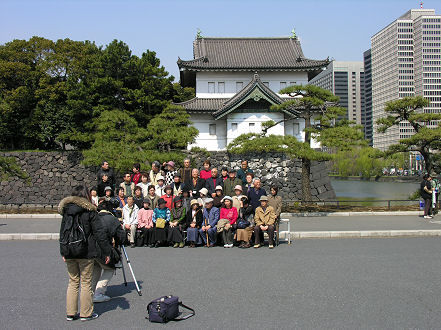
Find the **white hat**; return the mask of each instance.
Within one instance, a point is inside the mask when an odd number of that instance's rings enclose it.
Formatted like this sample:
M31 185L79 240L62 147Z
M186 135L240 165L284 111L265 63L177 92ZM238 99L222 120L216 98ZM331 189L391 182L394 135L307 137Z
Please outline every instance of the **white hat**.
M156 181L163 180L165 181L164 177L161 175L159 175L156 177Z
M242 193L243 189L241 185L236 185L234 188L234 190L240 190Z
M222 186L219 185L215 187L215 190L223 190Z
M226 196L220 201L223 202L226 200L230 200L232 202L233 201L232 197L228 196Z
M204 204L206 204L214 201L213 200L212 198L207 198L205 199L204 200Z
M203 188L199 190L199 192L206 196L207 196L208 192L208 190L209 189Z

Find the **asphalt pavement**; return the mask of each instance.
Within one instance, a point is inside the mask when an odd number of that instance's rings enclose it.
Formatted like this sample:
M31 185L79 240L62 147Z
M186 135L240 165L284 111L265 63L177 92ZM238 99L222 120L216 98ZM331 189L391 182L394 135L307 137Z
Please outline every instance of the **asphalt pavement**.
M59 255L57 241L1 241L0 303L0 329L146 329L391 329L437 329L441 327L440 273L441 259L439 238L399 238L392 239L299 240L290 246L284 244L272 250L265 248L247 250L216 248L209 249L137 248L128 250L136 275L142 286L143 296L138 296L132 283L127 287L123 287L121 271L112 280L107 293L113 298L110 302L95 305L100 318L86 323L65 321L65 292L67 284L66 268ZM181 322L171 322L166 325L151 324L144 318L146 306L152 299L169 294L178 295L183 302L196 309L196 316Z

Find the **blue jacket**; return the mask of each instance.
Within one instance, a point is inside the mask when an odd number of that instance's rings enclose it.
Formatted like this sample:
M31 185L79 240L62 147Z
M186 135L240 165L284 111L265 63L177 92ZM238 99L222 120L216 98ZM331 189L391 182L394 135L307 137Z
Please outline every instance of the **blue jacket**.
M248 193L247 195L250 205L252 205L254 210L261 205L259 200L261 196L265 196L267 195L266 191L262 188L258 189L260 190L256 192L256 190L255 188L251 188Z
M203 219L202 226L205 226L205 219L208 219L208 224L212 227L210 228L214 228L219 220L220 214L220 213L219 209L213 206L209 212L205 207L203 210Z
M152 220L155 224L157 218L162 218L168 222L170 221L170 218L171 214L169 209L167 208L162 209L156 208L155 208L152 216Z

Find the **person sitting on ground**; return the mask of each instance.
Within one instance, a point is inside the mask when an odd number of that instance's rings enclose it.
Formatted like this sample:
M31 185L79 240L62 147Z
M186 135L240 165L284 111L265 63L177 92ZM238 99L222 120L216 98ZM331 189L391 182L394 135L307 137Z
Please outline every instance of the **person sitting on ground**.
M95 303L104 302L110 300L109 296L105 295L107 287L115 271L115 264L121 260L120 252L115 248L122 245L126 242L126 234L119 221L112 213L113 207L110 201L103 200L97 208L98 212L98 217L102 223L105 230L107 239L110 245L115 246L111 249L110 262L106 265L103 253L98 245L96 246L97 250L97 257L94 264L94 269L92 277L92 288L94 292L93 301Z
M153 214L152 219L155 225L154 234L154 239L155 243L154 247L158 247L167 240L167 234L168 226L171 216L170 210L166 207L166 202L162 197L158 201L158 206L154 210Z
M218 208L214 207L212 198L206 198L204 202L206 207L203 210L203 222L200 230L199 231L200 236L201 236L205 246L210 247L215 247L217 230L216 226L219 220L220 213ZM208 236L208 242L206 241Z
M175 173L173 180L173 182L171 185L173 191L173 195L176 196L181 196L182 194L182 190L184 189L185 185L181 180L181 176L180 173Z
M94 187L90 189L90 191L91 201L93 205L98 206L98 200L99 198L97 193L97 189Z
M134 200L133 196L129 196L128 198L127 196L127 203L123 208L122 215L123 213L123 225L127 233L130 243L131 247L134 248L135 246L135 238L137 227L137 222L138 218L137 215L139 210L138 206L134 204Z
M171 185L173 182L174 175L178 173L178 172L175 168L175 164L173 161L169 161L169 162L163 164L163 170L165 174L165 184L167 185Z
M141 176L141 181L136 185L142 188L142 194L144 197L148 195L148 188L150 185L148 181L148 175L146 173L142 173Z
M139 246L145 246L145 247L149 246L154 245L155 241L154 240L154 226L152 218L153 214L153 210L150 207L150 199L145 198L143 202L143 206L138 212L138 224L137 226L138 230L141 230L141 234L138 238L136 245Z
M229 174L229 178L224 181L224 195L227 196L231 196L235 195L234 190L237 185L238 185L242 186L242 182L240 179L236 178L236 170L234 169L230 169Z
M247 160L243 160L241 163L241 167L237 172L237 178L241 179L242 181L242 185L244 185L247 183L246 176L249 173L253 173L253 170L248 167L248 162Z
M254 188L249 191L247 195L247 197L251 205L253 206L254 210L259 206L261 205L260 201L260 197L262 196L266 196L267 194L265 190L266 189L261 188L261 181L259 178L255 178L253 182L254 186Z
M135 163L133 166L133 170L132 168L133 173L130 180L132 182L136 185L138 184L141 178L140 168L140 164L139 163Z
M174 197L172 193L172 187L169 185L167 185L164 190L165 192L165 194L160 197L166 201L166 207L171 210L173 207L173 199Z
M120 185L120 187L124 189L124 197L126 198L133 195L135 187L135 185L132 181L131 183L131 175L128 173L127 172L124 176L124 180Z
M237 209L238 213L241 207L242 203L241 201L244 196L245 195L242 195L243 190L241 185L236 185L234 188L234 194L236 194L232 197L233 201L233 207L235 207Z
M143 202L144 198L142 194L142 188L138 186L136 186L134 192L134 203L138 206L138 210L139 209L143 208Z
M72 250L67 248L65 244L60 244L60 252L63 260L66 264L69 277L69 282L67 290L66 305L66 320L69 321L80 319L84 321L96 319L99 315L93 312L93 292L91 283L94 265L94 258L97 258L96 243L100 247L105 265L110 262L111 246L108 242L103 224L98 218L95 206L90 202L88 189L83 186L78 186L73 189L71 196L64 198L60 203L58 207L58 212L62 217L60 229L60 243L63 242L65 237L70 236L73 219L77 218L87 238L87 243L85 251L79 255L78 254L72 255ZM80 298L80 313L78 316L78 298ZM81 294L79 295L80 289L81 285Z
M245 194L247 195L252 188L254 188L253 179L254 181L254 174L252 173L247 173L246 176L246 182L243 186Z
M156 191L155 186L151 185L148 188L148 193L146 197L147 198L150 200L150 206L153 211L157 206L157 203L160 197L156 194Z
M106 201L110 201L110 200L113 196L113 191L111 187L110 186L106 186L108 187L105 187L105 194L104 198Z
M164 181L164 177L165 173L164 172L160 170L160 164L158 161L154 161L152 164L152 168L149 174L150 184L154 185L154 186L158 185L158 181L159 177L162 177Z
M113 168L112 170L109 166L109 164L107 161L103 161L101 164L101 166L97 173L97 183L101 182L103 174L107 175L109 184L112 188L113 190L115 187L115 182L116 184Z
M271 194L268 198L268 205L273 207L274 211L275 211L276 219L279 219L282 209L282 200L281 196L278 196L278 187L274 185L272 185L270 189L271 193Z
M222 231L222 235L224 244L224 248L233 248L233 240L234 232L238 215L237 209L234 206L233 208L232 199L230 196L225 196L223 199L223 206L220 210L220 221L224 219L228 220L228 223L225 224Z
M222 201L225 196L223 194L223 190L222 186L218 185L215 189L215 195L213 198L213 203L215 207L220 208L222 205Z
M196 199L192 199L191 202L191 210L187 214L187 242L189 242L189 247L192 248L196 247L196 244L201 244L201 239L199 235L199 229L201 228L203 220L203 214L202 209Z
M182 191L182 204L186 209L188 213L188 209L189 211L191 207L190 206L191 200L189 188L185 185Z
M185 244L184 239L182 232L186 227L186 208L182 204L182 196L175 196L173 202L175 207L170 211L171 215L170 224L169 222L168 239L169 243L174 244L173 247L175 248L180 247L178 248L183 248Z
M193 198L198 198L199 196L199 191L203 188L205 187L205 180L199 177L199 170L197 169L193 169L192 172L192 177L188 185L190 192L190 196Z
M200 178L204 179L205 180L209 179L211 176L211 168L210 170L211 165L210 160L206 159L203 164L203 168L200 172Z
M254 219L254 214L253 207L249 204L248 199L243 195L241 201L241 206L238 217L236 235L236 241L240 243L239 248L250 248L250 242L253 232L255 224Z
M103 174L103 175L99 183L98 182L97 191L98 197L104 197L105 195L105 187L110 186L112 186L111 185L108 178L107 174Z
M426 219L430 219L434 217L431 215L432 201L432 183L431 185L432 178L429 174L425 174L423 177L423 181L421 182L420 189L420 194L422 198L423 198L425 203L424 212L424 218Z
M220 177L222 178L223 182L229 177L228 168L224 166L225 167L222 167L221 171L221 175Z
M275 213L273 207L268 206L268 196L260 196L260 202L261 206L258 206L255 210L255 214L254 218L255 224L254 231L255 243L254 248L259 248L261 245L261 236L263 231L266 231L268 233L269 241L269 247L271 250L274 246L274 233Z
M184 184L188 183L191 179L191 176L192 170L190 166L191 164L191 162L189 158L185 158L183 163L184 165L184 167L179 170L179 172L181 176L181 180Z
M205 186L208 190L208 193L213 199L216 195L215 190L217 186L223 186L223 179L218 176L218 172L217 168L213 168L211 171L211 177L207 179L206 178Z
M159 198L163 195L165 194L165 190L166 184L165 186L165 181L164 177L160 176L158 176L157 179L157 185L155 186L155 190L156 194Z

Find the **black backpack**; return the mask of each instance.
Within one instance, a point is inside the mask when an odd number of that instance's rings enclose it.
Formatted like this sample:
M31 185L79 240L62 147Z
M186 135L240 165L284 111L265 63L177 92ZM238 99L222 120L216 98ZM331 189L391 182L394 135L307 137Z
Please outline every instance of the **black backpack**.
M87 256L88 248L87 238L85 234L84 230L79 221L79 213L74 216L67 216L63 231L60 235L59 241L60 245L60 252L63 257L72 259L77 258L83 258Z

